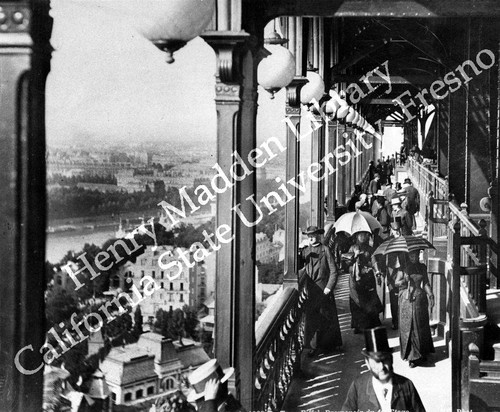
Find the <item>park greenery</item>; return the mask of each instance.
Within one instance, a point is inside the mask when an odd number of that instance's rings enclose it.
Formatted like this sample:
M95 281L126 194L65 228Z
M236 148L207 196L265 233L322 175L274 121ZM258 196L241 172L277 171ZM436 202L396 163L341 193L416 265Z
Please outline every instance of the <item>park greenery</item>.
M163 200L167 200L167 202L176 207L181 207L181 199L178 189L173 187L165 188L164 182L160 181L156 181L145 185L145 191L130 192L120 191L106 191L94 190L78 187L77 184L52 188L49 193L48 200L49 220L68 218L86 217L108 215L118 215L122 213L135 212L141 213L147 210L156 209L161 210L158 204ZM195 197L194 188L187 188L186 193L190 196ZM200 212L208 212L210 208L209 204L200 208Z

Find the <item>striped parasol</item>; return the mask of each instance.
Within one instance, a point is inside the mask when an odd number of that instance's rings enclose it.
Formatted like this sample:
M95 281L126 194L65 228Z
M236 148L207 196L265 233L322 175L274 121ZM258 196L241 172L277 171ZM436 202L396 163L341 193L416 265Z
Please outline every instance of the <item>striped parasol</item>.
M334 227L336 230L336 232L345 232L351 235L358 232L367 232L372 233L376 229L380 229L382 228L379 222L370 214L366 212L360 211L350 212L343 215L335 222Z
M385 255L390 253L403 252L407 253L424 249L435 249L433 245L430 242L423 238L412 235L408 236L402 236L395 238L390 239L381 244L375 251L373 255Z

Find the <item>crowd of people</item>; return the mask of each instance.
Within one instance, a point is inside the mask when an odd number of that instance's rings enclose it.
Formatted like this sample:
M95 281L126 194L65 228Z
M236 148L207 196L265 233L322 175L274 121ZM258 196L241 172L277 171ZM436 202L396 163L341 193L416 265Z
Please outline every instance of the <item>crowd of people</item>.
M366 348L362 350L367 368L372 373L362 375L353 382L346 396L342 410L403 410L426 411L417 391L411 380L393 372L393 351L389 347L386 328L382 326L381 315L384 311L385 295L387 286L393 329L399 332L400 356L412 368L422 365L434 350L429 321L429 310L434 306L434 298L427 274L427 266L419 261L421 249L404 250L396 248L394 252L378 253L384 245L413 236L416 226L416 218L420 205L420 195L408 177L401 184L394 179L396 160L394 155L370 165L370 181L365 194L362 186L356 185L347 204L348 214L359 216L366 220L368 226L362 229L342 230L334 225L323 228L310 225L303 233L307 238L307 246L300 249L300 278L305 279L308 296L305 309L305 324L304 343L308 357L314 357L319 353L339 351L343 344L334 293L340 275L345 272L349 277L349 306L351 314L351 327L354 334L364 334ZM185 400L180 396L153 406L151 411L196 410L208 412L217 411L243 411L242 405L228 392L227 381L235 370L222 370L215 358L200 367L189 376L190 393Z
M373 229L365 229L348 233L335 230L335 224L328 228L321 243L322 228L311 226L304 233L309 237L309 245L300 252L304 264L301 274L306 274L310 283L314 286L314 297L306 313L306 336L305 343L309 356L315 356L319 348L324 352L334 352L342 342L336 317L325 316L325 313L336 314L334 291L339 275L344 272L349 274L349 306L351 314L351 327L354 334L364 333L367 346L377 340L379 345L385 341L386 349L363 352L370 375L363 375L353 383L344 404L345 410L387 410L395 409L412 410L425 410L414 386L408 379L394 373L392 369L392 350L388 350L386 330L381 321L385 300L387 286L393 330L398 330L401 359L407 361L410 368L423 365L434 350L429 321L429 311L434 305L434 298L427 274L427 266L420 262L421 249L398 250L390 253L377 253L382 245L401 239L413 238L416 228L416 216L420 207L420 195L408 177L402 183L394 181L395 157L387 159L380 159L375 167L373 161L370 166L370 181L365 193L361 185L356 185L347 204L347 214L365 216L367 220L376 218L377 226ZM390 392L397 389L404 399L398 399L404 404L398 404ZM325 301L333 309L325 310ZM329 339L318 339L317 336L329 336ZM381 388L388 386L389 395ZM373 396L363 399L371 392ZM336 216L338 222L343 217Z

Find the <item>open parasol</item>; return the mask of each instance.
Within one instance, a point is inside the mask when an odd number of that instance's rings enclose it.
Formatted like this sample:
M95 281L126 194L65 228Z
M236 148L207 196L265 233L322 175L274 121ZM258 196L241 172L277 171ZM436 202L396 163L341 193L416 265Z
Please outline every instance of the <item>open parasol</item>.
M435 249L433 245L430 242L423 238L412 235L407 236L401 236L387 240L384 242L375 250L374 255L386 255L390 253L403 252L408 253L414 251L425 249Z
M368 232L373 233L374 230L382 228L379 222L370 214L366 212L360 211L350 212L343 215L335 222L334 226L337 233L342 231L352 235L358 232Z

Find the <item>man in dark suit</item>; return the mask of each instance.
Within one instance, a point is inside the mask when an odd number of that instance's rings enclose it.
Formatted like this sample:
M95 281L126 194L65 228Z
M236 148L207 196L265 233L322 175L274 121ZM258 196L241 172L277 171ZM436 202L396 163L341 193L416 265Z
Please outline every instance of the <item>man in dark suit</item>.
M319 348L329 351L342 346L342 342L335 301L333 295L333 291L336 285L338 277L338 270L333 255L328 247L321 242L321 237L325 230L310 225L303 234L308 236L309 245L302 252L304 266L299 272L299 276L307 275L306 282L308 293L308 300L306 306L305 345L311 349L308 356L314 356Z
M405 377L394 373L393 368L392 351L388 344L387 333L385 327L379 327L365 330L365 338L366 348L361 352L365 357L365 361L370 373L365 373L354 380L349 390L345 401L342 407L342 411L374 411L389 412L395 410L419 412L426 412L421 399L412 381Z
M412 184L410 179L406 178L403 184L403 188L404 194L406 198L405 203L405 207L409 214L411 215L413 223L413 228L417 227L416 226L415 221L415 214L419 211L420 205L420 196L418 191Z

